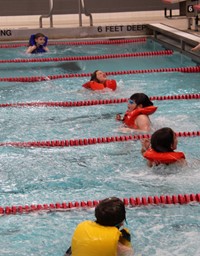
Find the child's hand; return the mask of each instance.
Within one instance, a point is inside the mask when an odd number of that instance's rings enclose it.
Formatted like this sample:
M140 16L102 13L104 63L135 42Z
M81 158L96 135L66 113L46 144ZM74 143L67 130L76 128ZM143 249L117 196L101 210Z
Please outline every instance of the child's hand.
M142 148L146 149L147 150L150 146L150 139L148 138L143 138L145 139L141 139Z
M116 120L121 121L121 115L119 114L116 115Z
M49 52L48 46L47 48L46 46L42 48L47 52Z
M142 154L146 152L146 151L150 146L150 139L148 138L143 138L145 139L141 139L141 143L142 147L141 152Z

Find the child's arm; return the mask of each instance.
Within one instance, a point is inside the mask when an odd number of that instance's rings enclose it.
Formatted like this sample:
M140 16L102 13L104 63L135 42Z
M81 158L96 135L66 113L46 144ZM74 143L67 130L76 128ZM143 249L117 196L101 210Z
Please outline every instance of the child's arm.
M119 242L118 241L117 250L117 256L133 256L134 254L134 249L131 247L126 246Z
M118 242L117 249L117 256L132 256L134 255L134 251L131 243L131 235L128 229L127 228L123 228L121 231L120 229L121 235Z
M142 156L150 146L150 139L148 138L143 138L145 139L141 139L141 144L142 146L141 151Z
M178 166L179 165L182 167L187 166L187 162L186 159L182 159L178 160L177 164L178 162Z
M42 48L47 52L49 52L49 48L46 46Z
M31 53L38 47L35 45L31 46L30 45L26 51L26 53Z
M146 149L149 149L150 145L150 139L146 138L144 139L139 140L141 141L142 148L141 149L141 153L144 157L144 153L148 150ZM147 160L147 165L148 167L152 167L153 165L153 163L151 161Z

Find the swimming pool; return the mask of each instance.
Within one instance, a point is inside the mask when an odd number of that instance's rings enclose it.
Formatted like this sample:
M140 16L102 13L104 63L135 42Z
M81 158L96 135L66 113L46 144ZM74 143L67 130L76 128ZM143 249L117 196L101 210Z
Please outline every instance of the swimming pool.
M105 143L85 146L67 147L37 148L0 147L1 156L0 167L1 174L0 185L0 206L47 204L66 201L79 201L96 200L115 195L122 198L127 197L199 193L199 137L180 137L178 149L185 152L188 163L187 167L181 168L174 166L149 169L140 154L140 144L139 140L114 143ZM73 139L128 135L121 132L121 124L115 121L115 113L125 113L127 103L113 104L77 107L42 107L0 108L1 113L0 142L17 141L32 141ZM116 92L107 91L99 93L83 90L81 86L89 77L76 77L31 83L17 82L1 82L0 86L1 94L0 103L30 102L73 101L104 99L127 98L135 92L143 92L150 96L162 95L199 94L200 73L164 72L152 72L148 73L109 76L117 80L118 88ZM199 255L200 249L198 241L200 231L199 204L194 202L186 205L168 205L132 207L127 208L127 217L129 226L133 233L133 244L137 255ZM93 219L93 209L80 209L69 211L34 212L29 214L5 215L0 218L1 242L1 254L8 255L63 255L70 242L72 233L77 224L84 219ZM71 73L79 74L92 72L96 69L107 71L129 70L196 66L195 62L175 51L173 55L133 58L86 61L79 61L72 65L68 63L26 63L0 64L1 77L14 77ZM177 131L199 131L199 99L190 100L155 100L154 104L159 108L151 118L155 128L168 126ZM149 39L145 42L114 45L95 45L91 46L83 45L66 47L62 46L52 46L48 57L72 55L76 56L164 50L162 46ZM2 59L28 58L21 47L16 49L0 49Z

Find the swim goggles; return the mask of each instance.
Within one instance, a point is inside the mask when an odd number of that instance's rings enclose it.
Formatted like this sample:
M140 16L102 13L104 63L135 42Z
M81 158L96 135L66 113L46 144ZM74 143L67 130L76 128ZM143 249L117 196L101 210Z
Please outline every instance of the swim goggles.
M136 104L134 100L129 99L128 102L128 104Z

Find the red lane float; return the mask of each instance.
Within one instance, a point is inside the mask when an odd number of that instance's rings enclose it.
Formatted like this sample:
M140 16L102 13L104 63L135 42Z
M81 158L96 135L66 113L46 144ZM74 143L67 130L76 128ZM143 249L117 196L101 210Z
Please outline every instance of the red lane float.
M71 41L65 42L61 41L57 42L49 42L48 45L87 45L106 44L122 44L131 43L146 42L146 37L141 37L143 38L127 39L121 39L117 40L113 39L105 40L85 41ZM0 44L0 48L14 48L23 47L27 47L27 43L22 43L20 44Z
M184 2L187 0L162 0L162 2L169 4L174 4L177 3Z
M199 13L200 9L200 4L195 5L193 6L195 10L197 10Z
M80 208L78 209L85 208L92 208L99 204L100 200L88 200L90 201L85 201L77 202L79 201L72 202L68 202L44 204L40 204L34 205L36 204L28 205L10 206L0 207L0 215L20 214L41 211L63 211L75 209ZM126 207L135 207L152 205L156 206L157 205L161 205L180 204L180 205L192 203L200 203L200 193L196 193L198 194L188 194L168 195L152 196L144 197L146 196L141 197L137 197L123 198L122 199Z
M151 134L143 134L141 135L135 135L115 136L108 137L88 138L80 139L60 140L42 141L22 142L0 142L0 146L4 146L21 147L21 148L28 147L62 147L77 146L81 146L106 143L118 142L122 142L134 140L139 140L145 138L150 138ZM179 137L193 137L200 136L200 131L196 131L188 132L184 131L186 132L178 132L175 134Z
M71 78L86 77L90 77L92 73L84 73L78 74L63 74L55 75L43 76L23 77L0 77L0 82L38 82L52 80L64 78ZM191 66L191 67L171 68L160 68L156 69L138 70L134 70L118 71L106 72L104 73L108 76L113 75L122 75L139 74L144 73L163 72L174 72L193 73L199 73L200 71L200 66Z
M14 103L4 103L0 104L0 107L4 108L7 107L77 107L88 106L112 104L118 104L125 103L129 100L126 98L122 98L120 99L113 99L93 100L82 101L70 102L34 102ZM150 100L183 100L200 99L200 94L185 94L185 95L157 96L152 96L151 95Z
M10 59L0 60L0 63L23 63L42 62L53 62L72 61L80 61L78 60L84 61L82 60L86 61L95 60L115 58L124 58L143 57L148 57L168 55L172 55L174 51L170 50L164 50L162 51L142 52L135 53L115 54L96 55L88 56L77 56L67 57L41 58L36 58L16 59Z

